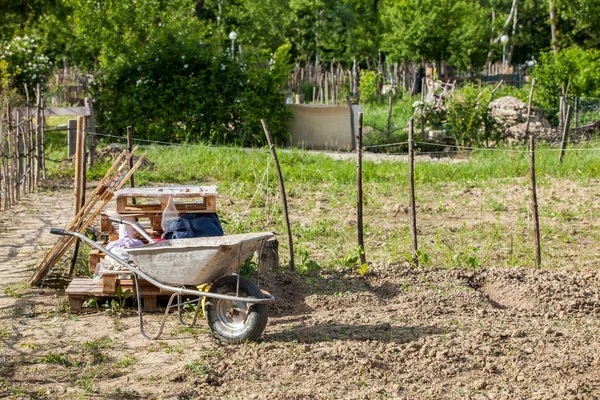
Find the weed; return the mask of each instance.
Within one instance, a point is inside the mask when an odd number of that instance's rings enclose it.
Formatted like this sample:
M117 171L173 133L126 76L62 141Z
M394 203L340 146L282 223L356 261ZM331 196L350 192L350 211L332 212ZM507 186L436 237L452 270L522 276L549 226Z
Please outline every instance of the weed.
M88 350L95 351L102 349L109 347L108 346L112 341L112 339L108 338L104 338L102 339L98 339L91 341L87 341L83 343L83 345L84 349Z
M211 373L212 372L210 368L205 364L203 360L194 360L196 361L191 361L186 364L184 368L192 373L197 376L203 376Z
M127 355L125 355L122 359L116 362L116 365L123 367L128 367L134 364L138 361L139 361L139 357Z
M98 377L102 371L102 369L98 367L94 367L89 365L86 365L81 372L80 377L76 382L76 385L83 389L86 393L90 394L94 394L99 392L99 388L96 382Z
M42 363L63 365L64 366L69 367L73 365L73 363L68 355L64 353L58 353L50 352L42 357L41 361Z
M310 256L307 250L301 249L299 251L300 259L300 263L296 267L297 272L302 275L308 272L312 272L320 269L321 268L317 262L310 258Z

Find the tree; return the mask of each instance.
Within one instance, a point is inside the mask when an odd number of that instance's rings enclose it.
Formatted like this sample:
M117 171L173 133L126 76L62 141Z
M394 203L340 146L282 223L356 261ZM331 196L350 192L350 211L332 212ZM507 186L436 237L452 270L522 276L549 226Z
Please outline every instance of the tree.
M457 1L447 0L387 0L384 4L383 18L385 29L382 48L386 51L391 59L397 61L433 61L437 62L448 61L460 69L466 70L471 69L477 70L484 63L491 31L484 10L476 0L461 0Z

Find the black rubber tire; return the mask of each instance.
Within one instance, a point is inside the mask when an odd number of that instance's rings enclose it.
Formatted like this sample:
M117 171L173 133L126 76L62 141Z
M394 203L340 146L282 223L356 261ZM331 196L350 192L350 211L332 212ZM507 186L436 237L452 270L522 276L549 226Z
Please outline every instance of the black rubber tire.
M257 340L262 334L266 326L268 318L268 306L265 304L252 304L247 311L247 316L243 322L237 321L238 322L229 321L223 314L223 309L230 309L232 302L225 300L210 298L206 298L205 305L205 314L209 326L212 331L214 336L221 340L232 343L242 342L248 340ZM214 293L231 295L235 296L238 276L228 276L219 280L212 285L209 292ZM264 296L260 289L254 283L247 279L240 276L239 289L239 297L264 298ZM237 307L246 307L246 303L237 303Z

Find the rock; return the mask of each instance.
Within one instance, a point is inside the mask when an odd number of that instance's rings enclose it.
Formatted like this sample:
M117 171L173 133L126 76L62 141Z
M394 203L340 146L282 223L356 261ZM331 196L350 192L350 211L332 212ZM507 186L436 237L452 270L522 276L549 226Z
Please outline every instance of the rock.
M485 379L479 379L481 380L476 380L473 385L473 388L476 390L482 390L486 388L487 387L487 383Z

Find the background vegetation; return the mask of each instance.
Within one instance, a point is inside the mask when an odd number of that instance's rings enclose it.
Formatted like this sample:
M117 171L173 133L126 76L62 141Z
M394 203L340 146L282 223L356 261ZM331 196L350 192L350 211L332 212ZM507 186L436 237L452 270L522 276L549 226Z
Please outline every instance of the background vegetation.
M12 87L22 92L25 82L30 86L45 82L54 69L67 65L95 75L91 95L96 99L100 125L107 131L121 131L129 124L143 137L161 140L259 145L263 142L259 119L267 116L278 143L287 141L286 124L290 116L283 104L285 86L292 64L319 64L326 68L335 62L349 68L356 62L359 69L372 71L363 74L361 100L365 105L376 100L382 71L393 62L401 65L432 63L437 73L442 62L451 65L456 73L468 80L476 79L485 63L501 60L502 54L501 34L510 36L506 50L507 64L520 65L535 58L539 63L533 72L538 78L539 90L535 100L552 117L558 109L558 95L568 85L573 96L600 97L600 86L597 76L600 39L599 0L458 0L270 0L258 2L246 0L153 0L149 1L83 0L38 0L23 2L0 0L0 55L2 79L11 79ZM454 111L463 113L472 107L466 102L456 104ZM454 136L464 135L465 126L453 126ZM227 36L232 30L239 34L234 43ZM552 41L551 22L556 26L556 40ZM402 105L399 114L408 115L409 108ZM481 116L471 115L473 121L480 122ZM551 10L557 17L551 20Z

